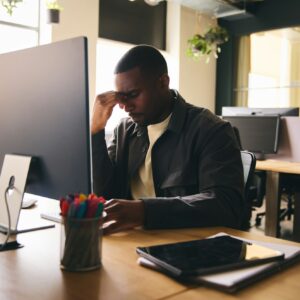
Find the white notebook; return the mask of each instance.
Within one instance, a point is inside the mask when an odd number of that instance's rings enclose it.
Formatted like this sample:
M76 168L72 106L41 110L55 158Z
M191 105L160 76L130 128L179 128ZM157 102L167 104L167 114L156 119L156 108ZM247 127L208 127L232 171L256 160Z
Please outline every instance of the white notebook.
M249 267L241 269L217 273L208 275L204 275L191 278L190 277L188 281L195 283L211 286L228 292L234 292L246 286L272 274L279 271L285 267L300 259L300 247L283 244L271 243L251 240L249 239L245 239L235 236L231 236L248 242L254 242L257 244L281 251L285 253L285 257L284 260L268 263L262 265ZM161 272L165 272L161 268L148 260L141 257L138 259L138 263L143 266L154 269ZM224 235L228 235L225 233L217 233L219 234L210 237L214 237Z

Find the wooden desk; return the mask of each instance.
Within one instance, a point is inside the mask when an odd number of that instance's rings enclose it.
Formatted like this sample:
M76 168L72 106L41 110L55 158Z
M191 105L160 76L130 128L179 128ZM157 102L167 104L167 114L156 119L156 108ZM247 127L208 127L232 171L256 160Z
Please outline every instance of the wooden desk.
M274 160L265 160L263 161L256 161L256 170L262 170L267 171L266 196L266 214L265 233L270 236L278 237L280 233L279 230L279 217L281 189L280 182L283 174L291 174L300 175L300 163L291 162ZM294 221L293 228L293 235L296 241L300 241L300 194L299 189L295 195Z
M164 275L142 267L135 263L138 257L135 251L136 246L150 245L157 243L166 243L206 237L221 231L236 235L241 237L272 242L280 240L274 238L254 235L250 233L223 228L215 228L153 231L133 230L125 233L104 237L102 248L102 258L103 265L100 270L81 273L72 273L61 270L59 266L60 238L60 224L54 228L27 233L19 235L18 240L26 246L21 249L0 253L0 299L17 300L62 300L131 299L238 299L242 298L253 299L265 299L270 296L274 300L285 298L283 294L290 299L297 299L300 288L300 264L295 265L233 295L228 295L218 291L203 287L181 284ZM280 241L286 244L300 245L287 241ZM31 213L35 213L39 209L34 209ZM44 206L40 202L38 206Z

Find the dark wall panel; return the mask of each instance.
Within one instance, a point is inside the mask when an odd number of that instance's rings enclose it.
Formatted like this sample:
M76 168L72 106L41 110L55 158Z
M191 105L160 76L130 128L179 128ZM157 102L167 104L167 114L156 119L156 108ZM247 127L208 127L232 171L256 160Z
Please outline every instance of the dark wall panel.
M142 0L137 0L132 2L127 0L100 0L99 11L99 37L110 39L133 44L148 44L163 50L165 49L166 23L166 2L163 2L156 6L149 6Z
M254 9L249 9L248 11L250 14L246 17L242 17L236 20L232 20L224 18L219 20L219 24L227 28L232 34L237 35L243 35L250 34L256 32L287 27L296 26L300 24L300 0L266 0L257 3Z

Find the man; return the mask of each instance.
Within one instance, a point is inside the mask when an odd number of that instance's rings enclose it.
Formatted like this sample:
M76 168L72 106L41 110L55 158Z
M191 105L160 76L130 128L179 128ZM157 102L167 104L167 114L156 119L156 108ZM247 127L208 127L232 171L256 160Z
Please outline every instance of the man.
M149 229L209 226L221 226L240 227L245 211L245 205L243 195L243 172L239 149L231 126L204 108L199 108L186 103L176 91L169 89L169 77L166 63L159 51L149 46L141 45L133 48L124 55L116 66L115 75L116 91L112 91L96 96L91 125L92 139L94 192L110 200L105 207L106 212L104 233L108 234L140 226ZM107 121L111 115L113 108L118 103L130 116L122 120L116 128L110 146L106 147L104 130Z

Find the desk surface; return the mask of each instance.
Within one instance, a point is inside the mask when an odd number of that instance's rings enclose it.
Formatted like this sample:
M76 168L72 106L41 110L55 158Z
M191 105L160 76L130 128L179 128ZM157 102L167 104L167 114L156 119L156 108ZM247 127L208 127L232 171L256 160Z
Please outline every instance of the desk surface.
M290 162L286 161L274 160L266 159L268 160L257 160L256 163L256 169L259 170L270 171L283 173L296 174L300 174L300 163L298 162Z
M51 299L55 300L100 299L207 299L238 299L242 298L253 299L297 299L300 288L300 264L295 265L282 272L265 279L233 295L229 295L209 288L181 284L164 275L142 267L135 263L138 257L135 251L136 246L144 246L159 243L166 243L206 237L221 231L247 238L275 242L280 240L274 238L258 236L245 232L222 228L214 228L152 231L135 230L109 236L103 238L102 253L102 266L100 270L82 273L74 273L62 271L59 266L60 238L60 225L56 224L55 228L20 234L17 239L26 247L14 251L0 252L0 299L18 300ZM39 200L38 208L34 209L28 213L36 214L44 204ZM280 241L289 244L298 244L285 241Z

